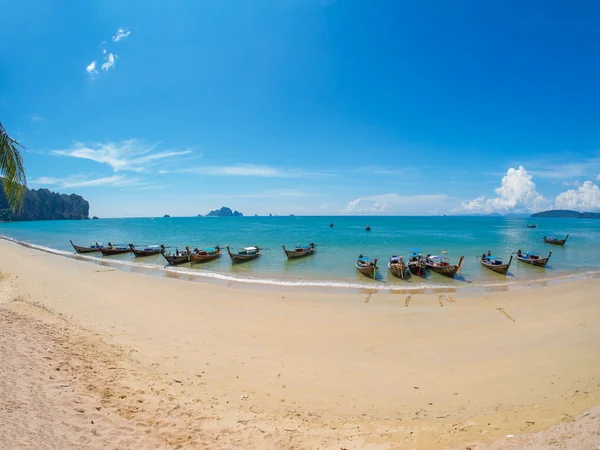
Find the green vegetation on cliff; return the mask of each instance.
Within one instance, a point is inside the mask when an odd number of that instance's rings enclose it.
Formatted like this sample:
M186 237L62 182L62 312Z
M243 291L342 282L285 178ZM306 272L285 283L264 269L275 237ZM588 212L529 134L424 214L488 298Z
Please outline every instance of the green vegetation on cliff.
M89 203L79 195L73 194L69 195L52 192L47 189L32 190L25 188L24 202L22 210L15 212L11 209L7 198L4 189L0 189L0 221L18 221L41 220L86 219L89 219Z

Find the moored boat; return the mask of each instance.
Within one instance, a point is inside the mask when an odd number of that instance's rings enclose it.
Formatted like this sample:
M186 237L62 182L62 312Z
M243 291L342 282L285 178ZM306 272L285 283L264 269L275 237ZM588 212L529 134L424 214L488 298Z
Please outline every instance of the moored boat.
M491 255L487 255L483 254L480 261L483 266L493 271L501 274L506 275L512 261L513 256L511 255L508 263L504 264L502 259Z
M182 252L177 249L173 254L169 253L166 253L165 249L161 249L160 252L165 259L169 265L177 265L186 263L190 261L190 256L189 251Z
M103 247L102 245L97 243L93 244L91 244L87 247L75 245L70 239L70 242L73 247L77 253L91 253L98 252L101 250L99 249Z
M196 248L191 252L187 246L186 249L190 255L190 261L193 263L201 263L211 261L216 259L221 256L221 250L217 244L214 248L200 249Z
M421 250L418 248L412 248L409 253L409 260L407 264L409 271L413 274L419 276L426 276L426 266L424 261L422 257Z
M568 234L567 234L564 239L558 239L557 237L551 236L548 237L544 236L543 241L545 243L557 245L565 245L566 242L569 236Z
M388 268L389 272L398 277L404 279L405 277L405 273L407 269L407 265L405 264L402 256L398 256L394 255L390 259L388 263Z
M227 244L226 248L230 257L232 262L234 263L238 262L242 262L254 259L260 256L262 250L257 246L240 248L236 253L232 253L229 246Z
M368 224L365 228L366 231L371 231L371 228Z
M548 257L544 258L541 257L537 254L533 252L523 252L519 249L517 253L517 258L518 260L531 265L542 267L546 266L551 255L552 251L549 252Z
M377 266L377 258L366 257L361 254L358 258L356 262L356 267L359 272L366 276L370 278L376 279L378 267Z
M127 245L123 244L112 244L110 241L107 246L101 247L99 249L103 256L110 256L127 253L129 253L133 250Z
M334 225L335 224L331 223L330 222L329 227L334 227Z
M140 257L158 255L161 251L165 249L164 244L158 245L152 245L141 247L137 247L132 244L128 244L134 254L135 257Z
M283 244L282 246L284 252L288 259L293 258L301 257L310 255L315 253L316 247L314 243L311 243L307 246L299 246L301 245L296 246L294 250L287 250Z
M425 263L428 269L439 274L452 278L458 273L460 277L460 267L465 256L461 256L458 263L453 265L449 261L448 256L448 252L444 250L440 256L434 255L428 255L425 259Z
M527 228L536 228L537 225L535 224L527 224Z

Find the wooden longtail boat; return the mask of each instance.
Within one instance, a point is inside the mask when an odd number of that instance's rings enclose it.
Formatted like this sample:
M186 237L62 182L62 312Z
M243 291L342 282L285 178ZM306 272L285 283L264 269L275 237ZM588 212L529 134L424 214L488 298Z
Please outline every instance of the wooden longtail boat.
M335 224L331 223L330 222L329 227L334 227L334 225Z
M440 256L432 256L428 255L425 260L425 263L428 269L439 274L452 278L456 275L460 271L460 267L465 256L461 256L458 263L454 265L451 265L448 260L448 253L444 250Z
M521 252L520 249L517 253L517 258L518 260L528 264L540 267L545 267L552 253L552 251L549 252L548 257L542 258L538 255L532 252Z
M394 275L400 278L404 279L407 266L404 262L403 257L394 255L390 259L388 263L388 271Z
M568 233L564 239L559 239L553 236L549 236L549 237L544 236L543 241L544 242L549 244L560 245L565 245L566 242L569 236Z
M213 248L205 249L200 249L196 248L190 252L188 247L186 247L190 255L190 259L192 263L201 263L211 261L216 259L221 256L221 250L218 245Z
M260 248L256 246L252 247L246 247L239 249L237 253L232 253L229 246L227 244L226 248L231 259L232 263L242 262L251 260L256 258L260 256L261 252Z
M506 275L512 261L513 256L511 255L509 260L507 264L503 264L503 259L492 256L482 255L480 262L485 267L493 271L501 274Z
M283 244L282 246L284 252L288 259L307 256L315 253L316 247L314 243L310 243L309 246L299 246L301 245L296 246L294 250L287 250Z
M368 224L365 229L367 231L371 231L371 228Z
M140 257L157 255L165 249L164 244L158 245L154 245L146 246L142 248L139 248L132 244L129 244L129 246L136 257Z
M377 258L373 259L373 258L366 257L361 254L357 260L356 265L357 270L364 275L370 278L376 279L378 267L377 266Z
M99 252L100 250L103 246L96 243L97 244L92 244L91 243L89 247L78 246L73 243L71 239L70 242L73 247L77 253L90 253Z
M410 273L419 276L426 276L426 266L424 261L422 257L421 250L417 248L412 248L409 253L409 261L407 265Z
M133 250L127 245L121 244L113 245L110 241L106 247L100 247L99 249L103 256L109 256L127 253L129 253Z
M536 228L537 225L535 224L527 224L527 228Z
M174 254L166 253L165 249L161 249L160 252L165 259L169 265L177 265L186 263L190 262L190 258L189 251L183 252L176 250Z

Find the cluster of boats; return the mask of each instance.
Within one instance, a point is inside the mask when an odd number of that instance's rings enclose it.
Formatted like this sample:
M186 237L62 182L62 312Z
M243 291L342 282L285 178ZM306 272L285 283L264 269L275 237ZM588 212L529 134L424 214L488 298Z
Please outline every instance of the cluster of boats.
M70 241L73 247L77 253L89 253L98 252L105 256L109 256L127 253L133 253L136 258L161 254L169 265L178 265L186 263L201 263L211 261L220 257L222 252L219 244L211 248L202 249L185 247L183 251L177 249L173 252L167 252L167 248L163 245L136 246L132 244L113 244L109 242L106 246L96 243L85 246L79 246ZM427 254L424 258L419 248L412 248L409 253L407 262L402 256L396 255L391 256L388 263L388 272L398 278L403 279L410 275L424 277L430 271L453 279L459 273L464 260L464 256L460 257L457 263L451 264L447 251L442 251L440 255ZM502 258L494 256L489 251L481 255L480 261L481 265L497 273L506 275L513 259L513 253L506 264ZM232 263L245 262L259 257L263 250L271 250L255 246L243 247L234 252L227 244L226 249ZM370 278L376 279L379 272L376 259L360 254L355 264L357 270L362 274ZM536 253L527 251L523 252L519 249L515 254L518 260L534 266L545 267L552 254L551 250L546 258ZM307 245L297 245L291 250L282 245L285 256L290 259L308 256L316 253L317 244L311 243ZM544 236L543 242L556 245L565 245L569 235L562 239Z

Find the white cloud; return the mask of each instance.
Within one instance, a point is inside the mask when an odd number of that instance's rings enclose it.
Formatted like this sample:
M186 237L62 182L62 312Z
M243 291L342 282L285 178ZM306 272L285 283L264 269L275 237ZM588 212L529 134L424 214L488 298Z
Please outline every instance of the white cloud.
M518 169L510 168L502 179L501 186L494 190L498 197L487 199L483 196L477 198L467 203L462 203L460 210L470 212L482 212L486 213L497 212L522 211L527 211L531 210L536 211L547 205L548 201L540 194L537 191L535 183L532 181L532 177L522 165Z
M116 35L112 37L112 41L116 43L123 39L124 39L130 35L132 33L126 29L122 28L118 28Z
M598 186L591 181L586 181L576 189L571 189L560 194L556 197L555 204L555 209L566 209L582 211L591 211L600 210L600 190Z
M600 173L596 176L596 180L599 180L600 182Z
M345 212L354 214L367 213L387 213L391 214L424 213L429 213L432 209L441 206L451 198L444 194L401 196L394 193L360 197L349 202L345 208Z
M112 68L114 68L117 56L112 53L109 53L105 58L105 62L101 65L101 69L106 72Z
M87 67L86 65L86 72L91 75L97 74L98 72L96 69L96 61L92 61Z
M90 160L108 165L116 172L129 170L139 172L147 171L154 166L157 161L167 159L173 158L191 153L191 150L155 152L155 146L148 146L140 144L138 141L132 139L116 143L111 142L104 144L97 143L88 145L81 143L75 143L72 148L64 150L52 150L51 154Z
M32 184L42 186L57 186L60 188L85 187L105 186L114 187L132 186L139 184L138 178L128 179L120 175L90 179L83 175L76 175L65 178L61 178L47 177L43 176L31 181Z
M264 165L246 164L241 163L229 166L204 166L182 169L177 172L190 173L213 176L227 176L250 177L255 177L278 178L282 177L291 178L297 178L309 176L326 176L326 173L306 172L296 169L285 169Z

